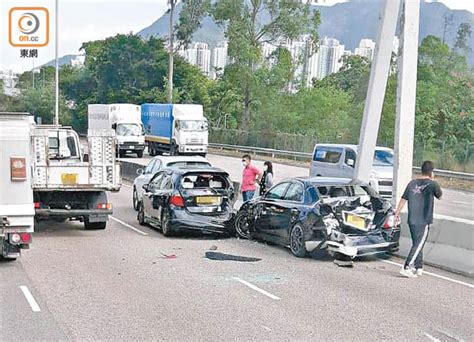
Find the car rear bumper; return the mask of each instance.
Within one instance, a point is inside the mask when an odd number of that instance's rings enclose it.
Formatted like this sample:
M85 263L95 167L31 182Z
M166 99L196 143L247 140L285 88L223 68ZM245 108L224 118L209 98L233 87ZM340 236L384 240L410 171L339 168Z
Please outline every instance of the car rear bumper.
M172 230L194 230L206 232L226 233L230 232L230 223L233 217L233 213L229 213L217 216L211 216L191 214L181 211L175 211L174 216L170 221L170 226Z

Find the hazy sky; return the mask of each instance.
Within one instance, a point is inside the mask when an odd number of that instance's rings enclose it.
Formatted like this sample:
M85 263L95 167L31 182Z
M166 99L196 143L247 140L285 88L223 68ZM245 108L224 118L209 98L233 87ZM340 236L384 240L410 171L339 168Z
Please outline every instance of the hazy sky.
M137 32L153 23L157 18L163 14L167 7L167 0L59 0L59 12L60 16L59 25L59 57L68 54L78 54L82 42L105 38L120 33ZM8 43L8 10L14 6L32 7L41 6L48 8L50 12L50 19L53 26L50 32L54 32L54 0L0 0L0 66L5 66L19 72L33 68L33 59L20 59L20 48L13 48ZM36 65L44 64L54 58L54 34L48 47L38 49L39 57L35 61ZM474 0L441 0L449 7L455 9L466 9L474 13ZM330 5L342 1L336 0L327 0L322 4Z

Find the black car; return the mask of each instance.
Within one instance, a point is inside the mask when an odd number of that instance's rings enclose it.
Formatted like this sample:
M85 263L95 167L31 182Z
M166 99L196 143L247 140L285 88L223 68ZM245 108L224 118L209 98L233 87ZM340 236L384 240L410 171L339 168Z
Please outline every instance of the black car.
M143 196L139 204L138 221L142 225L148 224L161 229L165 236L169 236L181 230L196 230L207 232L229 233L233 228L232 220L233 216L233 205L235 195L232 182L226 172L217 168L166 168L155 174L148 184L143 185Z
M315 252L326 249L330 254L351 259L358 256L394 251L399 249L400 223L395 221L394 212L390 203L381 197L367 184L353 180L317 177L315 178L297 178L286 180L275 185L262 196L244 203L235 218L235 227L238 235L245 238L255 238L290 247L292 253L298 257L303 257L309 252Z

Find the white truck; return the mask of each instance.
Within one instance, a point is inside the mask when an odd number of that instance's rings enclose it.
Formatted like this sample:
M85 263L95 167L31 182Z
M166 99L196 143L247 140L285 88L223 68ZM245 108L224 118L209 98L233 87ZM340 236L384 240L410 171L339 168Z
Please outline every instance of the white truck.
M31 185L32 176L30 142L30 130L29 115L25 113L0 113L0 257L7 259L16 259L20 254L21 249L28 249L31 242L31 236L34 230L34 216L33 191Z
M32 162L33 176L32 181L36 219L41 220L49 219L58 221L71 220L78 220L84 222L85 229L105 229L108 217L113 212L111 203L108 202L106 191L119 191L121 186L120 167L115 158L115 132L111 129L88 129L88 155L83 154L78 134L70 127L47 125L31 125Z
M162 104L150 103L141 105L141 117L146 134L145 139L148 146L148 151L151 156L166 153L173 155L200 155L206 157L208 146L208 123L203 112L203 106L198 104Z
M128 153L136 154L141 159L145 146L145 138L141 118L141 113L140 106L131 104L90 104L88 107L88 125L89 129L112 129L115 131L117 144L117 156L123 157Z

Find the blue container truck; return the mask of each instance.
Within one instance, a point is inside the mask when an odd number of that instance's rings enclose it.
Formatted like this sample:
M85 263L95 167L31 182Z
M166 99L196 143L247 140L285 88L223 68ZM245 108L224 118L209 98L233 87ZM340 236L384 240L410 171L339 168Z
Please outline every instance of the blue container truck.
M208 124L206 118L204 117L202 105L190 104L164 104L149 103L141 105L141 117L145 133L145 142L148 147L149 156L159 155L165 153L169 153L169 155L206 155L208 146Z

